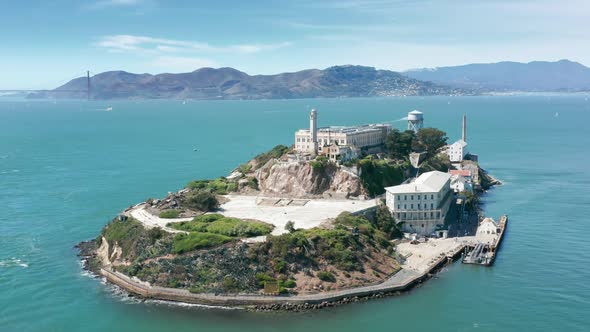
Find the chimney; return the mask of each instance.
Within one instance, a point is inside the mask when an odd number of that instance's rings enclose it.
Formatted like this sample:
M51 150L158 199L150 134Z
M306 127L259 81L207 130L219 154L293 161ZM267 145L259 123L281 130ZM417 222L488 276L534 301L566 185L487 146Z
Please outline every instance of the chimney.
M463 114L462 131L462 139L465 143L466 141L466 114Z

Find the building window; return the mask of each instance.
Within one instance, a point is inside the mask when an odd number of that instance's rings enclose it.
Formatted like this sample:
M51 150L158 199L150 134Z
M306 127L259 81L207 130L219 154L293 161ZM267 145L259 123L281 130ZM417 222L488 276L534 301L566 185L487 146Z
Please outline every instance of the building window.
M414 196L412 195L410 197L412 201L414 198Z
M412 203L410 208L413 209L414 207L414 205Z
M424 224L421 224L421 227L424 228Z
M407 195L404 195L404 200L407 200Z
M427 199L427 195L424 195L424 199L426 200Z
M399 204L398 203L397 209L400 210L401 209L401 205Z
M420 209L421 205L419 204L417 204L417 209Z
M405 203L404 205L404 209L407 209L407 205Z
M433 203L431 203L431 209L433 209Z
M431 198L432 199L434 199L434 195L432 193Z
M434 217L434 213L432 212L430 212L430 218L433 218Z

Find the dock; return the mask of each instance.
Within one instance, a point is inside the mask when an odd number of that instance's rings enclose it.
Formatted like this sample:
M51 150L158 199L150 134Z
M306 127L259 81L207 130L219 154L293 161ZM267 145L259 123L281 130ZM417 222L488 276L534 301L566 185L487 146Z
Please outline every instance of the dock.
M490 266L494 263L499 247L501 243L507 227L508 219L508 215L503 215L496 224L491 218L487 218L482 221L478 229L476 237L477 241L465 247L465 255L462 262L466 264L473 264L486 266Z

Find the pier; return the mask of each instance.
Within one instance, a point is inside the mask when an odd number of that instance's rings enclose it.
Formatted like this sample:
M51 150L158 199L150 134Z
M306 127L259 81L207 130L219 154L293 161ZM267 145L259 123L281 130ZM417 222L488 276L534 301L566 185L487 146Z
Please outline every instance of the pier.
M477 242L466 245L465 250L465 255L462 262L466 264L476 264L478 265L489 266L493 264L499 247L503 238L507 225L508 219L507 215L503 215L497 224L489 218L484 219L481 223L476 235Z

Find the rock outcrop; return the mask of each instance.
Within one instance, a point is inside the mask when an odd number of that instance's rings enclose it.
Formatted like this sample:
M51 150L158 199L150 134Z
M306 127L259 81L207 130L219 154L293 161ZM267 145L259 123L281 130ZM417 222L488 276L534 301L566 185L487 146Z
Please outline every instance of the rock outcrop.
M333 164L327 164L326 167L318 167L314 168L310 163L304 162L285 162L272 160L256 171L256 176L261 194L266 195L282 195L295 198L304 198L321 196L338 198L357 197L366 194L359 177L352 173L344 170Z

